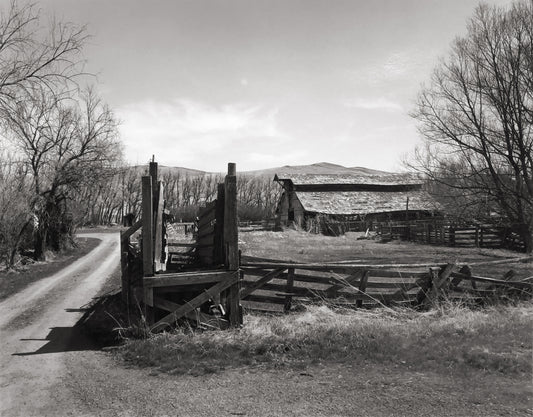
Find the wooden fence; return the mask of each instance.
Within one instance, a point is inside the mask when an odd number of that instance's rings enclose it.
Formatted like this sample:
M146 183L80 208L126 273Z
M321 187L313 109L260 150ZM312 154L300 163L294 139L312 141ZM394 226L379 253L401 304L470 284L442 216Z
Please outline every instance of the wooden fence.
M224 184L219 184L217 195L217 199L209 203L204 207L200 209L198 218L197 245L197 252L199 261L203 264L210 266L224 264L223 254L224 255L223 235L224 229L224 206L225 202L224 195Z
M238 253L236 169L235 164L228 164L228 173L223 184L219 184L219 193L217 201L209 204L203 209L198 222L198 231L196 243L188 241L187 243L167 242L163 190L163 184L157 180L157 163L151 162L148 176L142 177L142 219L126 231L121 234L121 255L123 298L129 305L140 301L144 306L144 314L152 331L159 331L181 319L189 319L207 326L209 322L217 322L216 327L221 328L225 325L236 326L242 324L242 312L239 295L240 283L239 258ZM198 250L198 262L194 265L182 265L178 272L167 270L169 246L182 246L193 247ZM142 228L141 251L134 250L130 237Z
M517 281L477 276L467 265L443 264L351 265L339 264L300 264L243 256L241 268L244 276L241 293L243 307L253 310L274 311L290 311L295 304L324 300L339 305L361 307L368 307L378 305L403 305L418 306L433 302L445 292L450 297L468 297L474 300L518 291L525 295L531 295L533 277L523 281ZM496 262L503 263L513 263L519 260L515 258ZM519 261L525 261L533 258L520 258Z
M525 250L525 244L517 232L516 227L509 227L493 225L485 225L459 226L450 222L439 220L431 220L427 221L397 222L378 223L375 228L384 240L395 239L412 241L420 243L442 245L458 247L499 248L504 248L524 252Z
M239 221L239 228L255 230L271 230L275 229L276 225L276 220L274 219L263 219L265 220L255 221Z

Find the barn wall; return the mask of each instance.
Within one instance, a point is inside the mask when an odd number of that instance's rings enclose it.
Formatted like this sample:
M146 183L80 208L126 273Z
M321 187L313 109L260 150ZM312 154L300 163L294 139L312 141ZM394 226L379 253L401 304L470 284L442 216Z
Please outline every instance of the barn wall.
M288 220L289 201L287 196L287 192L285 190L280 197L280 201L278 207L278 214L280 225L286 225Z
M301 226L302 226L304 222L304 209L302 205L298 199L296 193L292 191L284 191L280 197L280 201L278 206L277 219L280 225L285 226L290 226L293 222ZM293 216L289 216L292 211Z
M294 222L300 227L302 227L304 223L304 209L295 192L291 192L291 207L294 211Z

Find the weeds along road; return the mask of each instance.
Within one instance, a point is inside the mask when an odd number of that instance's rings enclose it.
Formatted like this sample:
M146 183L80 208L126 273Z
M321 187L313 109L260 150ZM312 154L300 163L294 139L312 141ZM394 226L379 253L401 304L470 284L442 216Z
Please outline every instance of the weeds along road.
M78 351L85 350L90 342L77 332L73 327L84 312L79 309L91 300L105 281L113 272L119 262L119 234L99 233L81 235L102 240L100 245L91 252L55 274L39 281L0 303L0 416L11 416L69 415L62 409L56 409L65 403L64 390L59 389L68 370L65 364L68 356L76 355Z

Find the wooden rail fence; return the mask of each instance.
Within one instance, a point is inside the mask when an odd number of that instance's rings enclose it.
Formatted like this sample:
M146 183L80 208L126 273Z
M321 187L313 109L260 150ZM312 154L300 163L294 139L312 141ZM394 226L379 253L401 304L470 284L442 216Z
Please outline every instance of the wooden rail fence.
M380 223L376 225L377 232L381 235L383 239L395 239L412 241L420 243L442 245L458 247L499 248L505 248L523 252L525 249L525 244L517 232L515 227L510 227L490 225L458 226L452 223L440 220L433 220L429 221L396 222Z
M478 276L471 273L470 267L452 264L347 265L343 264L300 264L243 256L241 268L244 275L241 294L243 306L252 310L277 311L289 312L295 303L325 300L340 305L359 307L368 307L378 305L406 305L419 306L434 302L445 293L450 297L468 297L474 300L499 294L519 291L526 295L531 295L533 277L525 281L514 281ZM501 260L498 263L512 263L520 261L532 261L530 257Z

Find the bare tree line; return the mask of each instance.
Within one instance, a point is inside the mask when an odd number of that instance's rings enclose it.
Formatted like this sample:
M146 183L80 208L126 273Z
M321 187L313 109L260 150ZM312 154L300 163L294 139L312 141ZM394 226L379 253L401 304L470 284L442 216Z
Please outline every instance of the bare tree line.
M530 253L533 249L533 3L529 0L513 2L508 8L491 7L485 4L478 6L468 25L466 35L455 40L450 54L438 64L434 71L430 84L421 90L413 116L420 121L419 129L425 139L424 145L416 151L415 160L410 166L426 174L434 182L439 195L447 195L450 206L483 218L498 218L517 227Z
M121 224L124 216L131 214L131 221L139 220L141 213L141 177L147 173L138 167L124 167L116 169L113 177L101 182L96 182L86 187L81 191L76 208L76 219L78 224L92 225ZM224 181L224 176L220 174L195 174L183 173L178 170L164 170L159 178L163 184L166 207L176 221L193 221L197 215L199 208L217 198L217 186ZM269 177L244 175L238 175L237 185L239 212L239 217L243 220L259 220L273 217L280 191L278 185Z
M0 210L2 214L0 228L0 259L9 267L13 266L18 248L24 246L32 250L35 259L44 259L48 250L59 250L71 242L75 220L72 209L83 191L113 174L121 155L121 145L118 139L117 124L112 112L98 96L84 71L82 52L87 36L84 28L55 21L46 24L37 7L32 4L21 5L13 1L0 12L0 139L3 151L0 155Z

